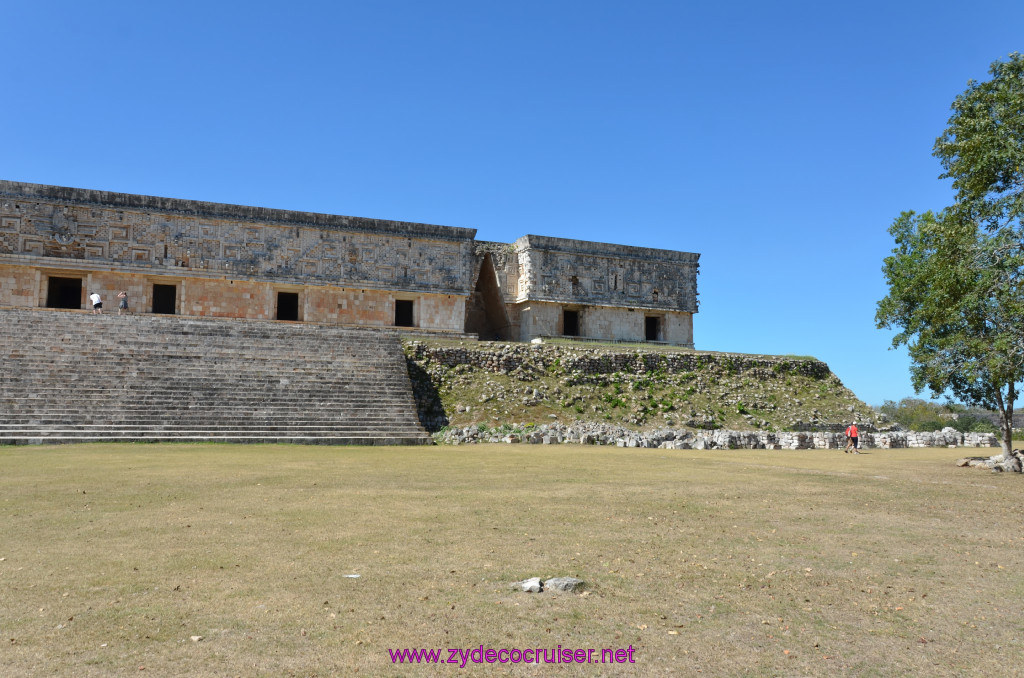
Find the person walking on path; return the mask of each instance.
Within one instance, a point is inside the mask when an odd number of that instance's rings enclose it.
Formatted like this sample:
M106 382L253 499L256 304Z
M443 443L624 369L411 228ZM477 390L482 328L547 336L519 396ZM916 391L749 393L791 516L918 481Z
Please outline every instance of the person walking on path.
M122 311L128 314L129 310L127 295L127 290L123 290L116 295L119 300L118 311L119 317L122 313Z
M851 445L854 454L859 454L858 434L858 430L855 420L845 431L846 435L848 438L848 442L844 452L849 453L851 450Z
M93 292L89 297L92 304L94 314L102 314L102 300L100 294L97 292Z

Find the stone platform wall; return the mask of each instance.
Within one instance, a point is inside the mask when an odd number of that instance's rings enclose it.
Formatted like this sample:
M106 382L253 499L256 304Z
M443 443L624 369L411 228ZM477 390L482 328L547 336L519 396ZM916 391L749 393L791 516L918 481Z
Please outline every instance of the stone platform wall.
M419 360L427 360L451 367L469 365L497 373L512 373L523 369L548 368L557 363L568 372L586 375L611 374L617 372L652 372L663 370L673 373L686 373L712 365L759 379L770 379L782 374L798 374L822 380L832 374L826 363L813 359L737 354L718 354L681 351L665 353L604 347L592 348L584 344L572 347L481 344L470 347L413 343L410 348L411 355Z

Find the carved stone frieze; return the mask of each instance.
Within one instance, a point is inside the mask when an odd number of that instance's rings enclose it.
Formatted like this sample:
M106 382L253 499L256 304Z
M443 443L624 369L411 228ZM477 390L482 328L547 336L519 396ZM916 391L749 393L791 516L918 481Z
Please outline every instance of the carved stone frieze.
M78 223L73 214L69 216L67 208L55 205L52 209L52 214L50 222L50 232L53 238L61 245L69 245L77 239L78 229Z
M31 214L31 221L17 217L11 200L0 202L0 217L8 228L16 229L24 242L19 252L0 240L0 253L21 253L60 258L106 258L114 265L179 267L293 281L371 287L387 286L409 291L457 293L468 287L473 264L471 250L460 245L471 240L476 231L449 227L319 215L89 191L0 181L0 195L18 198L19 210ZM86 226L76 211L85 209ZM252 215L272 218L256 220L241 218ZM153 256L140 256L141 252L153 252Z

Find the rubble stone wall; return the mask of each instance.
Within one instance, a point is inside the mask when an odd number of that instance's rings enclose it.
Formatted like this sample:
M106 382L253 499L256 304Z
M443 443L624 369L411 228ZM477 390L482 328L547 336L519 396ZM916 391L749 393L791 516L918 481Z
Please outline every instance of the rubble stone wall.
M533 426L484 429L473 427L447 429L435 435L435 439L446 444L499 443L611 445L621 447L675 449L826 449L837 450L845 448L848 439L842 434L823 432L779 432L718 430L714 431L662 430L639 432L615 426L589 422L579 422L571 424L556 423ZM916 447L965 447L972 448L999 447L998 437L989 433L960 433L950 427L941 431L929 432L904 432L864 433L859 438L860 447L868 449L876 448L889 449Z
M511 373L531 364L546 368L557 362L568 372L577 372L585 374L609 374L626 371L637 372L651 372L662 370L672 373L690 372L711 364L722 365L735 372L743 372L754 378L772 378L782 373L794 373L822 380L831 374L828 365L818 360L784 357L698 353L690 352L663 353L621 350L587 350L584 344L576 352L555 348L548 350L543 346L507 346L505 350L496 351L490 344L472 348L414 343L411 348L412 355L417 361L425 359L451 367L459 365L471 365L494 373Z

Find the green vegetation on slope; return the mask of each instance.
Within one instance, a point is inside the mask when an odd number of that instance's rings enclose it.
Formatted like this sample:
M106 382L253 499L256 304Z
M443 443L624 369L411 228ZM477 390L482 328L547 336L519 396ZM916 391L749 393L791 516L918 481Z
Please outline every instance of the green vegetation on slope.
M639 430L659 428L793 430L842 427L855 417L859 422L874 423L875 413L848 390L823 362L810 358L783 356L759 356L689 351L671 347L563 344L547 345L441 340L407 340L404 345L422 417L428 427L484 425L492 427L511 422L578 421L605 422Z

